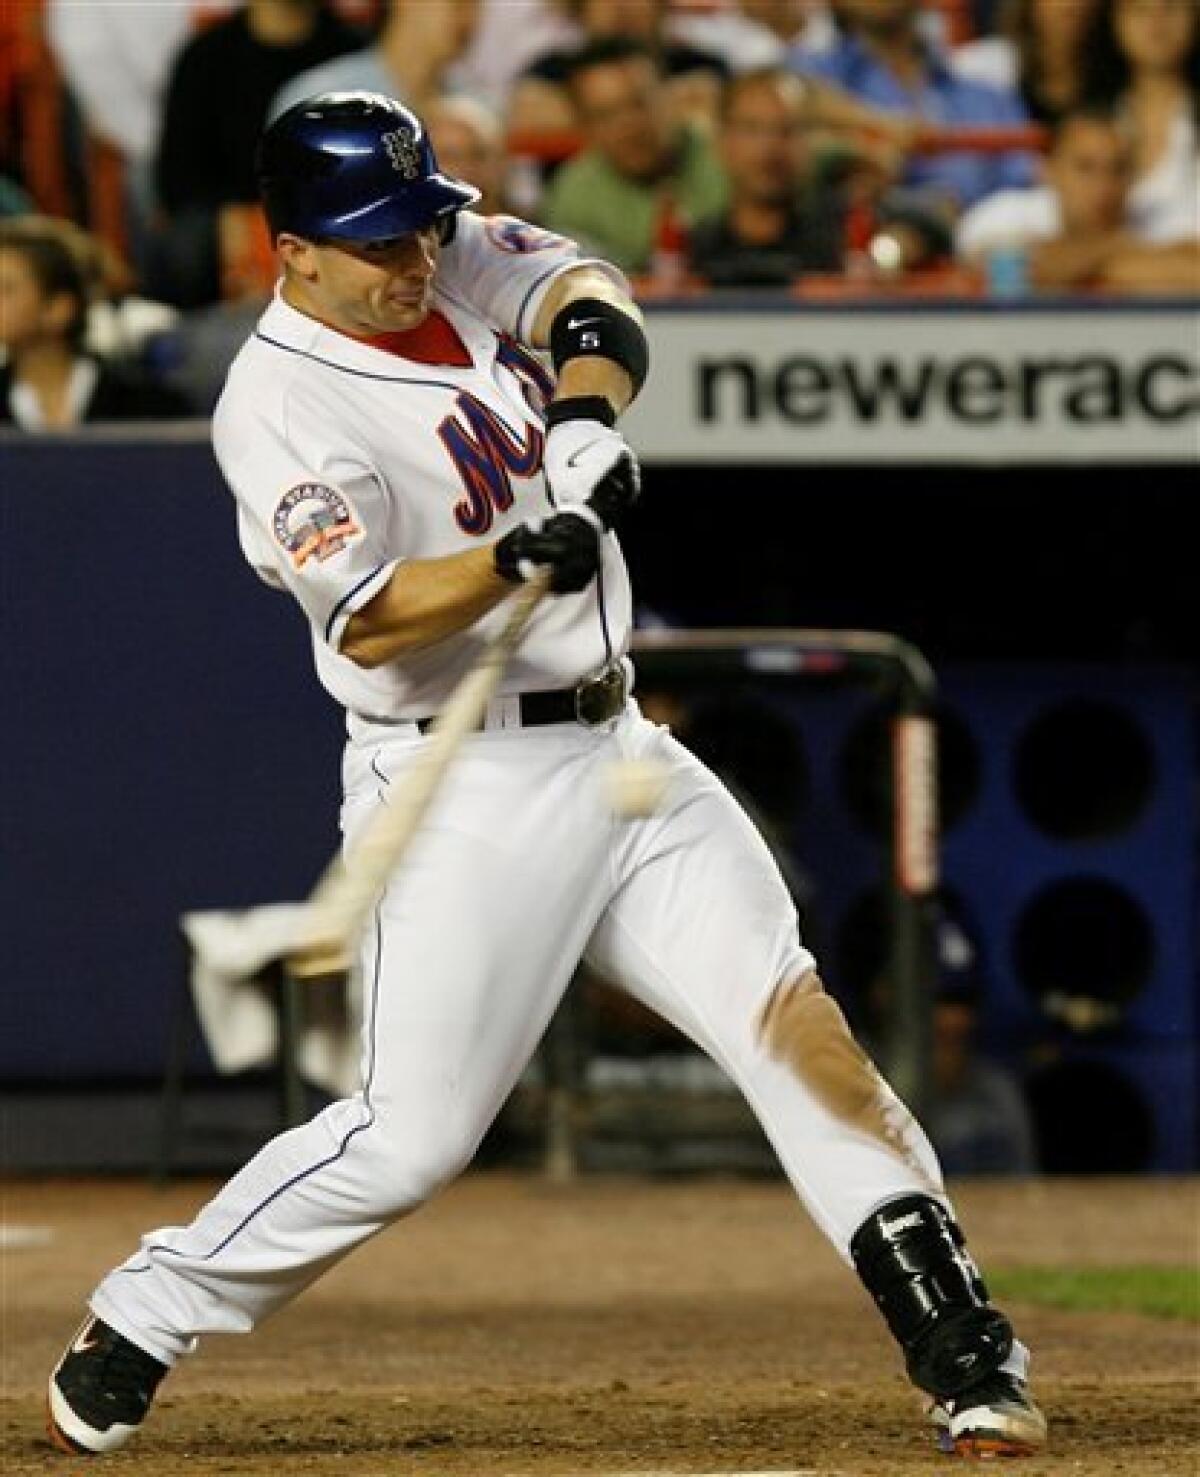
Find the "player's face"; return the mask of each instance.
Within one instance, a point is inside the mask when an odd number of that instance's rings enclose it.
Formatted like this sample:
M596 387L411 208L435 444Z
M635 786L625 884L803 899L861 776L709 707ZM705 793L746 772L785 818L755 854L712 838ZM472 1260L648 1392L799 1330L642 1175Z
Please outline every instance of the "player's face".
M419 325L430 311L439 247L438 230L434 228L386 241L366 243L312 243L282 236L280 245L295 291L286 294L295 305L348 334L365 335L409 330Z

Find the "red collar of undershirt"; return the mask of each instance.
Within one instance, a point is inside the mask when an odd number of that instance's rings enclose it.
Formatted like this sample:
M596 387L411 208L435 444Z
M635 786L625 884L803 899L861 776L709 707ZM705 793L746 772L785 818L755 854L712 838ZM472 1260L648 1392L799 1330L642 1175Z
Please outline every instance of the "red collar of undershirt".
M455 367L472 367L473 360L461 337L451 322L437 310L432 310L424 320L413 329L366 336L352 336L360 341L408 360L429 365L447 365Z

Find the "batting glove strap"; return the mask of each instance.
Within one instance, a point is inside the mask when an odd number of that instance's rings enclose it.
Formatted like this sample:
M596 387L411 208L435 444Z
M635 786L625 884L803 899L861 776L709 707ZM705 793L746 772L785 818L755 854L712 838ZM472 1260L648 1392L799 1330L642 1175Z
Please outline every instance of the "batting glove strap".
M573 396L553 401L547 408L545 417L546 425L552 427L573 420L588 420L597 421L610 428L616 424L616 413L610 401L603 395Z

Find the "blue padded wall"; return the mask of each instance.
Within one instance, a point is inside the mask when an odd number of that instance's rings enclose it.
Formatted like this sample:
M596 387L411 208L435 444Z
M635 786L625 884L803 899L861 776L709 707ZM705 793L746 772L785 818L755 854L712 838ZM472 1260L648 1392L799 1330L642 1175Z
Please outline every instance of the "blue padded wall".
M982 1044L1026 1080L1050 1167L1190 1169L1198 1163L1197 839L1195 806L1197 734L1195 679L1182 670L1024 665L959 666L942 672L946 820L943 858L946 889L975 935L988 987L980 1018ZM867 981L882 967L880 904L886 861L881 835L887 804L881 708L869 694L838 689L773 687L727 699L740 707L725 729L773 715L794 732L804 795L785 829L813 889L805 929L830 986L862 1026L870 1016ZM759 745L740 775L748 791L770 809L763 769L770 750Z
M0 1076L11 1082L153 1077L162 1071L168 1020L183 970L176 920L184 908L240 906L305 895L327 857L336 834L341 716L312 680L307 631L292 602L263 587L238 554L231 499L204 442L138 444L106 439L86 444L6 443L0 512L6 637L0 644L0 685L7 709L0 733L3 774L3 887L4 987L0 994Z
M7 721L2 725L4 990L0 992L0 1074L12 1082L151 1077L161 1071L167 1018L181 967L174 924L182 908L244 904L303 895L326 858L335 834L341 716L314 684L304 622L289 601L262 588L236 550L232 505L203 440L132 442L113 435L84 443L6 441L0 515L6 629L0 660ZM1095 1062L1119 1077L1078 1072L1100 1123L1115 1080L1132 1086L1147 1113L1145 1164L1174 1171L1197 1167L1196 716L1191 676L1171 670L1030 666L955 668L941 673L945 701L973 770L945 837L945 879L977 925L991 985L982 1021L987 1046L1006 1057L1065 1124L1078 1105L1054 1106L1054 1073ZM856 911L883 875L883 850L847 788L847 758L877 706L867 693L774 689L759 696L801 745L805 783L788 839L816 882L811 928L833 988L847 991L842 954ZM1087 1033L1050 1014L1021 977L1023 930L1047 889L1082 878L1106 883L1141 915L1150 947L1143 979L1104 1028ZM1125 714L1150 765L1146 791L1105 835L1055 837L1038 828L1023 806L1019 777L1028 734L1046 714L1074 701ZM1104 973L1112 909L1101 907L1090 927L1085 907L1051 965L1069 975L1076 954ZM1066 779L1104 810L1124 782L1084 748L1077 766L1059 749ZM1065 978L1063 995L1087 995L1088 979Z
M1149 1163L1159 1169L1186 1170L1197 1165L1199 1009L1197 998L1197 832L1194 794L1197 777L1196 688L1186 672L1140 668L1023 668L947 673L946 700L970 728L982 759L978 799L944 837L947 880L969 900L983 931L992 985L984 1022L989 1041L1044 1079L1079 1062L1102 1063L1135 1089L1150 1111ZM1052 836L1030 816L1018 780L1024 746L1039 723L1085 704L1097 715L1122 715L1148 758L1147 785L1102 835ZM1110 1016L1084 1029L1060 1008L1063 998L1088 997L1089 972L1131 992ZM1090 889L1060 919L1061 936L1037 961L1022 944L1033 918L1080 883ZM1107 776L1103 759L1080 749L1077 764L1096 769L1097 807L1124 785L1119 752ZM1097 1123L1104 1119L1109 1092L1097 1081L1093 1109ZM1148 946L1142 968L1139 940L1124 933L1122 922L1138 923ZM1062 986L1039 995L1032 986L1051 984L1058 974ZM1068 768L1058 778L1068 789L1072 778Z
M943 838L944 881L976 931L989 988L980 1021L983 1044L1028 1079L1036 1108L1045 1115L1047 1159L1064 1153L1064 1135L1048 1115L1069 1118L1071 1110L1048 1085L1059 1074L1065 1093L1094 1092L1090 1110L1099 1126L1127 1082L1148 1113L1145 1165L1183 1171L1200 1163L1198 1142L1197 839L1194 788L1197 782L1196 688L1191 674L1173 669L1021 666L956 667L941 673L944 710L958 737L946 784L954 801ZM771 700L795 724L809 779L808 796L794 830L796 852L815 879L813 927L832 987L855 1008L857 981L849 970L864 905L877 898L884 864L877 834L848 795L846 758L878 713L863 695L817 692ZM1044 721L1082 710L1121 720L1133 739L1112 758L1127 758L1130 746L1146 760L1143 788L1106 766L1106 754L1078 754L1059 744L1040 777L1052 810L1056 783L1099 816L1086 835L1051 834L1031 816L1021 778L1031 736ZM1039 913L1054 923L1056 893L1068 904L1049 943L1024 943ZM1075 1160L1080 1168L1126 1167L1115 1145L1108 1161L1082 1140ZM1098 1073L1074 1072L1075 1063L1100 1063L1120 1080L1106 1088ZM874 766L865 788L874 785L883 753L866 745ZM1127 917L1136 925L1130 940L1119 927Z

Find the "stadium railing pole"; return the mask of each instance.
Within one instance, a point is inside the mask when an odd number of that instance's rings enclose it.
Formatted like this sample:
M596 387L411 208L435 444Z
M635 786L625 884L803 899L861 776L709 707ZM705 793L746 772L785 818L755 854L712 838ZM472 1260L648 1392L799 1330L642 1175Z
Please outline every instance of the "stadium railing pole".
M932 1098L932 997L936 982L933 916L939 877L936 732L933 709L936 690L932 672L922 656L912 648L900 643L895 670L896 705L891 720L890 791L893 821L891 828L889 906L891 916L889 974L892 986L889 1027L882 1065L894 1089L920 1119Z
M888 1020L881 1052L884 1075L919 1118L931 1099L931 1007L935 975L933 916L939 869L936 732L934 724L936 680L926 657L912 644L886 633L789 628L725 630L653 630L636 632L633 650L643 687L665 678L715 685L741 680L783 681L790 687L812 682L865 686L883 694L891 711L891 747L888 779L891 819L888 847ZM547 1165L578 1164L578 1147L574 1142L579 1116L561 1095L548 1125L554 1141L547 1143ZM578 1061L571 1085L556 1071L559 1094L571 1095L581 1074ZM581 1029L574 1046L585 1060L588 1043Z

